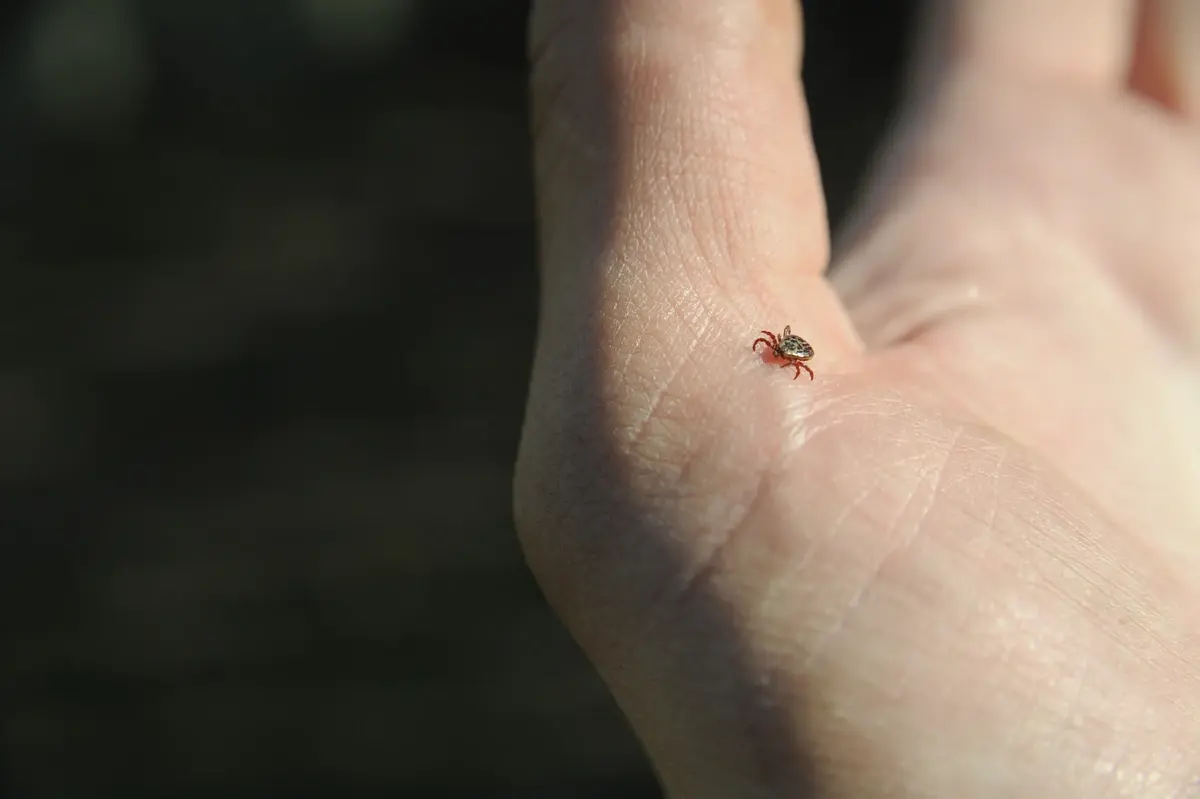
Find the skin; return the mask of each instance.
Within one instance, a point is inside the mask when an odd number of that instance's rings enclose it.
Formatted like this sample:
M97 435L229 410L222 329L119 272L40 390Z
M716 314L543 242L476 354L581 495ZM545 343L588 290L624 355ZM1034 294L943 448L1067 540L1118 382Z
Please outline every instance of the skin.
M1099 0L964 0L931 9L904 119L847 234L832 248L798 71L802 26L792 0L535 1L531 31L533 105L543 284L541 327L514 489L517 523L528 561L549 599L609 685L672 797L1200 797L1200 392L1200 3ZM815 382L782 380L747 348L759 330L788 324L813 345L822 366Z

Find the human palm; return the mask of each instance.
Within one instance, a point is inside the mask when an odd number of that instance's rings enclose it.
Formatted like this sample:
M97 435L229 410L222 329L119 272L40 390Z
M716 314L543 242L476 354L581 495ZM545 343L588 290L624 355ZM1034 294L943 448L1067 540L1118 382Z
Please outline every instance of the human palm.
M543 4L545 35L534 86L549 99L538 119L545 308L518 477L518 519L529 560L551 599L613 690L673 795L1102 796L1180 796L1200 774L1200 600L1190 578L1200 564L1200 431L1200 312L1194 265L1200 263L1200 131L1160 69L1125 87L1123 53L1085 37L1114 6L1095 2L1056 21L1075 39L1028 59L1004 61L992 50L948 64L902 132L828 278L823 204L804 120L782 75L795 47L783 2L763 2L671 24L668 2L627 0L610 13ZM759 330L790 326L815 346L812 383L749 349ZM587 36L610 43L599 90L578 48ZM685 44L717 39L701 61Z
M1021 443L1080 485L1103 510L1149 544L1197 567L1200 527L1200 320L1200 229L1193 220L1200 207L1200 129L1186 125L1131 93L1100 94L1070 86L1059 88L983 74L964 75L942 93L941 106L914 136L913 149L874 230L860 242L834 280L871 349L871 366L948 398L972 418Z

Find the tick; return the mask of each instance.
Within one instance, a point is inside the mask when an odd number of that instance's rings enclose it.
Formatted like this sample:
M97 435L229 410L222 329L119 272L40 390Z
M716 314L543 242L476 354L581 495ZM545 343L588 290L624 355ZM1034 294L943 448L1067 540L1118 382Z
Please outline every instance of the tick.
M811 345L801 337L791 333L790 326L785 326L781 336L766 330L761 331L767 338L757 338L752 345L752 350L757 351L757 344L762 343L768 346L774 354L785 361L780 368L795 367L794 379L798 378L801 368L808 372L812 381L814 376L812 370L805 362L811 359L815 354Z

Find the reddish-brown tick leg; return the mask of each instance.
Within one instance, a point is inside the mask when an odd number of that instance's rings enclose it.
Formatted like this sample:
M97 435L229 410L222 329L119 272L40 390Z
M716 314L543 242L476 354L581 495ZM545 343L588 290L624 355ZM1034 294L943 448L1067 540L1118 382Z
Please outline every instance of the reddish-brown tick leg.
M789 361L783 364L782 364L780 368L795 367L795 373L793 377L793 380L797 379L802 368L810 374L810 380L813 380L813 372L807 365L799 361Z
M756 351L757 345L760 342L764 343L768 348L773 350L777 349L778 343L774 334L769 331L759 331L770 338L757 338L752 346L752 350Z

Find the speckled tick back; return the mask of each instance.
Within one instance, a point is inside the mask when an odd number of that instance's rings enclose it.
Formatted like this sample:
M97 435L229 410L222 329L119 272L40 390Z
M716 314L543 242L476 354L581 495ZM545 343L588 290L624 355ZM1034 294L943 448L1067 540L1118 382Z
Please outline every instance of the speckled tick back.
M774 354L785 361L780 368L795 367L794 379L798 378L801 368L808 372L812 381L814 376L812 370L804 362L812 358L815 353L811 345L805 340L799 336L791 334L790 325L784 328L781 336L769 331L760 331L768 338L759 338L754 341L752 348L755 352L759 343L766 344Z

